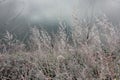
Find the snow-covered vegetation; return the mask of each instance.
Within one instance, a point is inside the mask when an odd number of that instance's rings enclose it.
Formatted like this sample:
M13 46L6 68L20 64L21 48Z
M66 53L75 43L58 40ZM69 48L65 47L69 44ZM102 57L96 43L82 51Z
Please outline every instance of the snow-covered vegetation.
M38 29L36 26L32 28L30 28L31 35L30 36L29 44L27 45L21 42L15 38L14 37L11 33L7 31L5 35L0 41L0 80L119 80L120 78L120 30L119 26L114 26L109 22L105 16L98 18L97 17L95 22L91 24L86 20L81 21L76 17L74 15L69 36L67 33L66 27L67 27L64 22L60 22L59 24L59 28L56 34L49 35L49 34L44 28Z

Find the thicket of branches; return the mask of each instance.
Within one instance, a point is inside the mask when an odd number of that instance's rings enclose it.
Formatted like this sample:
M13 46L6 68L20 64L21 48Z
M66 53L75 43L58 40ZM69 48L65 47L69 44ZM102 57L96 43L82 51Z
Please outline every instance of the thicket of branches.
M97 17L95 22L91 25L86 21L85 20L81 21L76 17L74 16L72 25L71 29L71 33L68 37L66 30L66 27L64 23L61 22L59 25L59 29L56 34L49 35L45 29L39 29L36 27L34 27L30 29L31 33L29 44L30 51L26 52L25 48L26 46L18 40L16 40L12 34L7 31L6 34L3 39L0 40L0 52L1 50L0 59L0 80L119 80L120 78L120 46L120 30L119 26L114 26L104 17L98 18Z

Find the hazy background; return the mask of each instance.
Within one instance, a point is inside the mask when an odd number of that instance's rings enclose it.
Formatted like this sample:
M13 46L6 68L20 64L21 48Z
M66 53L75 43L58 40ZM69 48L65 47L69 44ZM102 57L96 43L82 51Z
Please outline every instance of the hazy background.
M11 31L9 32L14 32L18 34L19 36L22 35L27 35L28 33L28 27L31 27L36 25L39 26L47 27L47 28L52 30L53 29L57 27L59 20L64 21L68 24L70 23L72 16L75 12L78 12L78 17L82 19L88 17L86 18L90 18L93 14L93 16L97 16L101 15L106 14L106 15L110 20L112 22L115 24L118 24L120 20L120 0L0 0L0 35L7 30Z

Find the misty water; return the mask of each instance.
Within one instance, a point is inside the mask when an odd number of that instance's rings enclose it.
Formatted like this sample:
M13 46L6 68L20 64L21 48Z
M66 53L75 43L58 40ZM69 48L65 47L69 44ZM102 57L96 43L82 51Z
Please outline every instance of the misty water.
M120 0L0 0L0 36L2 36L5 31L8 31L12 33L17 35L19 38L23 38L23 36L27 38L27 37L29 34L29 28L35 26L41 27L45 27L49 32L56 31L60 21L65 22L68 26L71 24L72 16L75 13L77 13L78 17L82 20L83 19L88 19L92 17L100 16L105 14L113 24L118 24L120 20L120 14L119 16L120 10Z

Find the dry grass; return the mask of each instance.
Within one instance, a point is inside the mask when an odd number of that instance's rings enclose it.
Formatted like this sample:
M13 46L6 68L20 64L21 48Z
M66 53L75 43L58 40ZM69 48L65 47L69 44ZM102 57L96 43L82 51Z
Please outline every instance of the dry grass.
M32 51L26 52L24 50L24 45L16 41L15 42L13 37L8 31L6 34L5 40L9 43L5 44L1 43L0 47L1 51L0 58L0 80L120 80L120 46L120 37L119 26L118 28L109 23L106 18L96 19L96 21L93 25L89 24L85 21L84 20L81 24L79 21L76 17L73 19L71 35L72 35L70 39L67 36L66 31L66 27L64 23L60 23L59 29L57 34L53 34L52 37L43 29L39 30L38 31L37 27L31 28L31 34L32 32L31 38L31 42L29 46L31 50ZM8 48L6 47L11 46Z

